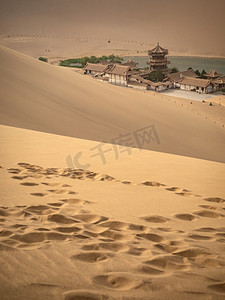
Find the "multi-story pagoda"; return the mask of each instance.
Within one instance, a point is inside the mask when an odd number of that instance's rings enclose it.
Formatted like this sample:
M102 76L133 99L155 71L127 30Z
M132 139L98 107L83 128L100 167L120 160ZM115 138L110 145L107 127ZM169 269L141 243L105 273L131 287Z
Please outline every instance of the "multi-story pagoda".
M165 49L160 46L159 43L158 43L156 47L151 50L148 51L148 55L150 56L150 61L146 61L148 62L146 63L150 65L150 71L157 71L159 70L163 72L163 73L167 73L168 71L168 66L166 65L170 64L170 61L168 61L166 55L168 55L168 49Z

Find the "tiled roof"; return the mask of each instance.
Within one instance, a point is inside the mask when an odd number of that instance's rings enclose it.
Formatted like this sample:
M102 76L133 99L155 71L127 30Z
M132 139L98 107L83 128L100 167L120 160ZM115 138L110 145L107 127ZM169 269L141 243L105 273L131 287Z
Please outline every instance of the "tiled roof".
M212 80L212 83L221 84L225 84L225 76L223 76Z
M100 63L96 64L92 63L87 63L84 68L86 70L88 70L96 72L105 72L108 68L109 65L104 65Z
M122 65L127 66L129 66L131 68L136 68L138 64L138 63L135 62L131 60L126 61L128 62L122 64Z
M168 79L171 80L175 82L179 82L181 80L182 76L197 78L198 77L194 72L192 69L190 69L185 71L173 73L169 74Z
M125 66L118 64L114 64L114 66L107 72L108 74L121 75L127 75L127 74L130 69L130 67L129 66Z
M211 70L209 73L204 75L206 77L217 78L221 76L223 74L219 74L215 71L217 70Z
M203 87L203 88L206 87L211 84L210 80L197 78L187 77L183 77L180 81L181 84L190 85L190 86Z

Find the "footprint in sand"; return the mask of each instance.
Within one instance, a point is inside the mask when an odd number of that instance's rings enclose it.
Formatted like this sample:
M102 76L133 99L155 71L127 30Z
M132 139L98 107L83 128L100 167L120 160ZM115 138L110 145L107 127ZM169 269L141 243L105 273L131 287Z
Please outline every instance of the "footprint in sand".
M177 252L172 253L175 255L176 255L189 258L194 258L198 256L206 256L206 257L211 253L209 253L205 250L201 248L188 248L188 249Z
M23 170L15 168L9 168L11 169L7 169L9 173L16 174L18 174Z
M211 240L212 238L213 237L207 236L194 234L190 234L189 236L188 234L188 238L190 238L196 240Z
M34 206L29 206L25 208L26 213L27 211L33 213L40 215L42 214L46 214L50 212L51 211L49 206L45 205L38 205Z
M199 207L210 210L218 210L218 207L207 205L199 205Z
M86 223L91 223L95 224L108 220L108 218L101 216L96 215L94 214L84 213L82 214L78 214L73 216L75 219Z
M215 228L207 227L202 227L204 228L195 229L195 231L204 232L213 232L217 230Z
M127 237L124 235L116 231L111 230L107 230L99 234L103 237L106 238L107 238L111 240L116 240L114 241L121 240L125 240Z
M175 194L182 196L194 196L192 193L188 192L176 192Z
M160 242L164 240L165 239L161 236L156 234L150 233L144 233L142 234L137 234L136 236L139 238L143 238L150 241L155 242Z
M38 243L42 242L46 240L46 235L44 233L40 232L32 232L30 233L25 234L21 235L23 234L20 235L16 234L11 237L11 238L24 243Z
M36 193L31 193L29 194L35 196L39 197L43 197L47 195L47 193L42 193L38 192Z
M159 244L155 244L154 247L163 251L167 253L172 253L178 250L178 247L173 245L174 244L168 245L169 244L157 243Z
M216 235L217 236L225 238L225 233L221 232L217 232Z
M102 221L101 226L106 227L113 230L118 230L118 231L126 229L128 226L128 224L123 222L115 221L105 221L107 222L103 222Z
M207 210L203 210L199 211L193 213L196 215L197 215L201 217L216 218L222 217L223 215L213 211Z
M59 202L56 202L52 203L48 203L48 205L54 207L58 208L64 205L64 203Z
M222 203L225 202L225 199L224 199L217 197L208 197L210 198L206 198L203 200L210 202L218 203Z
M71 224L79 222L69 217L67 217L61 214L52 214L54 215L49 215L48 218L49 221L58 223L63 224Z
M145 265L148 265L154 268L157 268L157 270L166 271L172 271L183 270L187 270L189 264L185 263L185 259L183 257L173 256L169 256L166 256L155 258L152 259L144 262ZM148 270L147 268L146 270Z
M103 243L93 243L84 245L81 249L87 251L93 251L106 250L112 252L126 252L129 248L126 244L122 243L114 242L105 242Z
M194 221L192 220L196 219L196 217L190 214L176 214L175 217L181 220L186 221Z
M151 215L153 216L146 216L141 218L143 219L147 222L156 223L164 223L168 221L170 219L161 216L155 215Z
M129 224L129 230L136 231L140 231L144 232L147 228L146 226L134 224Z
M66 193L71 194L75 194L77 193L73 191L69 191L61 189L52 189L47 191L49 191L49 192L57 194L62 194Z
M121 273L109 273L111 274L100 275L93 278L93 282L94 284L108 289L119 290L126 290L135 289L142 285L142 280L135 278L129 274Z
M140 256L144 254L148 249L142 247L138 247L130 246L129 250L125 253L127 253L131 255L138 256ZM148 253L151 253L149 250Z
M0 210L0 216L5 217L9 216L10 213L7 211L7 207L1 207Z
M138 268L139 273L140 272L142 272L147 274L151 276L155 276L164 274L164 271L162 270L157 269L147 265L143 264Z
M166 190L175 192L180 191L182 191L182 189L178 187L169 187L171 188L166 188Z
M223 294L225 294L225 282L221 282L223 283L213 284L215 285L209 285L208 288L216 292Z
M39 185L39 184L31 182L22 182L24 183L20 183L20 185L29 186L35 186Z
M80 205L84 203L88 203L88 201L83 200L75 198L72 198L68 199L61 199L59 200L68 204Z
M87 263L93 263L107 260L113 257L115 255L111 253L101 252L83 252L85 253L80 253L72 256L71 259L79 260L84 262Z
M41 182L41 184L49 186L53 186L51 187L56 186L60 185L60 183L51 183L45 182Z
M1 231L0 232L0 237L8 237L13 234L13 232L9 230L3 230Z
M165 186L165 184L160 183L152 181L145 181L147 182L143 182L142 185L148 186L157 187Z
M69 291L63 294L64 300L114 300L114 298L110 296L101 294L97 292L97 293L92 292L88 291L80 290L74 290L70 291Z
M82 230L80 227L75 226L72 226L68 227L58 227L53 230L58 231L62 233L76 233Z
M26 175L23 175L19 176L12 176L11 178L19 180L22 180L28 178L28 176Z

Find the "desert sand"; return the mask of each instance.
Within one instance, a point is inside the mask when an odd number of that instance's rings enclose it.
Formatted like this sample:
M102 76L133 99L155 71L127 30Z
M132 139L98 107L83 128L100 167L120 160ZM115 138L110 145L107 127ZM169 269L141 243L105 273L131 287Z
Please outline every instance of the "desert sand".
M56 66L61 58L115 53L120 55L144 53L158 41L173 53L224 57L225 47L222 37L224 25L223 11L224 1L216 0L213 7L206 1L171 2L165 1L128 0L120 1L85 0L79 1L16 1L10 0L2 3L0 14L0 82L0 176L0 300L151 300L177 299L188 300L222 300L225 296L225 158L225 96L219 96L209 100L214 103L194 101L153 92L113 86L73 70ZM50 63L44 63L36 59L40 56L48 57Z
M97 145L97 142L49 134L6 126L1 126L1 142L2 146L1 161L1 237L0 245L1 253L1 299L151 299L224 299L224 271L225 265L224 244L225 240L224 183L225 175L224 164L203 160L145 150L133 149L131 154L122 153L117 161L112 153L107 154L107 164L103 164L99 157L90 158L89 149ZM68 164L68 155L72 158L80 149L83 153L82 160L90 164L89 169L76 169L73 163Z
M206 103L170 97L112 86L75 72L46 64L11 50L1 47L1 55L4 59L1 68L1 79L3 83L1 94L1 125L0 131L1 147L1 201L0 216L1 228L0 249L1 281L0 285L1 299L140 299L212 299L224 299L224 282L225 258L224 253L225 222L224 163L214 161L223 161L224 137L223 116L224 106L217 102L211 107ZM159 133L160 145L152 141L145 148L161 147L153 151L114 145L102 141L118 135L122 132L129 132L149 124L149 113ZM104 145L104 159L95 151L100 145ZM198 154L203 159L207 153L212 160L197 159ZM191 133L199 130L197 137ZM185 158L185 148L190 157ZM182 155L170 154L177 151ZM214 141L211 145L209 139Z

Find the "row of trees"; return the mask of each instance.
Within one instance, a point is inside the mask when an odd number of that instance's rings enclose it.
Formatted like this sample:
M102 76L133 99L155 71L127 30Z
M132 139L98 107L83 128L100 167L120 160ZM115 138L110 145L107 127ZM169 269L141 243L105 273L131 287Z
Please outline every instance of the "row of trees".
M198 69L194 71L196 75L200 77L201 78L205 78L205 74L207 74L207 73L204 69L200 72ZM193 69L191 67L188 69Z
M83 68L88 62L91 63L98 63L102 61L106 61L110 63L121 63L123 60L123 58L116 56L113 53L112 55L106 56L97 57L95 56L87 57L87 56L80 58L71 59L63 60L60 61L60 66L70 67Z

